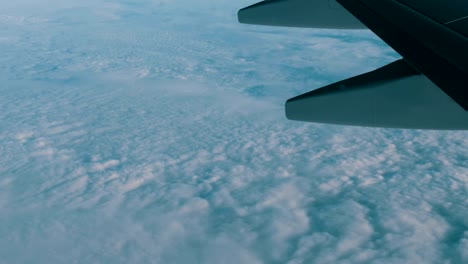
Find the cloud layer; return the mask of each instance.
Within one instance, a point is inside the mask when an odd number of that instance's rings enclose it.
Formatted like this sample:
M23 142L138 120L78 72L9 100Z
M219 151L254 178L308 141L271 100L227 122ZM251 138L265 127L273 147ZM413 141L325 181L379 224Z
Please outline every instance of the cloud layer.
M399 57L367 31L354 32L265 28L235 24L235 10L250 1L232 3L201 1L197 4L180 1L144 1L138 5L125 1L83 1L27 8L29 1L19 1L17 6L0 3L0 49L3 54L0 58L0 254L0 263L368 263L462 263L468 261L468 168L466 132L371 129L299 123L284 120L283 105L285 99L327 83L375 68Z

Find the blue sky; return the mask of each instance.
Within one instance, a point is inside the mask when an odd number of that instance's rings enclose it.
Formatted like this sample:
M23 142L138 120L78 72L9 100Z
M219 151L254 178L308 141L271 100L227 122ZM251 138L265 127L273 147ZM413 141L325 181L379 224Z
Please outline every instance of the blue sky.
M0 216L0 263L368 263L460 263L468 261L468 187L467 132L376 129L301 123L285 120L283 105L286 99L329 83L376 68L400 57L368 31L345 31L290 29L238 25L235 12L252 1L140 1L47 1L21 0L0 5Z

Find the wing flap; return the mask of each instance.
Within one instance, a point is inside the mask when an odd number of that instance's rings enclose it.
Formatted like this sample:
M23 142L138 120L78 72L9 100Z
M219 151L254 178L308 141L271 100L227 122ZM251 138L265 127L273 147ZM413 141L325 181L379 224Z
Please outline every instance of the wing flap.
M297 27L331 28L340 29L368 29L363 24L339 4L334 0L270 0L268 1L263 1L242 9L238 13L238 18L240 23L251 24L276 26Z
M290 99L286 102L286 115L288 119L313 122L360 126L377 127L422 129L455 130L468 129L468 113L448 96L426 77L418 72L402 59L374 71L332 84L297 97Z

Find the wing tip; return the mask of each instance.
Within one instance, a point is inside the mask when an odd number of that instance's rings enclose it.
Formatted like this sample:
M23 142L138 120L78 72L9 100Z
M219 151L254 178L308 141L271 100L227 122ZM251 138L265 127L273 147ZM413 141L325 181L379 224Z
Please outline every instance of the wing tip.
M425 76L416 71L403 60L398 60L379 69L332 84L295 97L286 101L285 106L286 119L291 120L340 125L406 129L453 130L468 130L468 112L465 111Z

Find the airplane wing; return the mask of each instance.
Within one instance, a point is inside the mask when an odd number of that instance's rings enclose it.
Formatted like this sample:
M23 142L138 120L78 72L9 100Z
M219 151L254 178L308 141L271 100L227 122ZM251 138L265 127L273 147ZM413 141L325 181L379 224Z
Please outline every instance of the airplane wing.
M238 14L240 23L280 26L323 28L358 29L368 28L398 52L404 58L374 71L329 85L291 99L286 102L286 116L290 119L304 121L350 125L398 128L468 130L468 0L462 0L267 0L240 10Z

